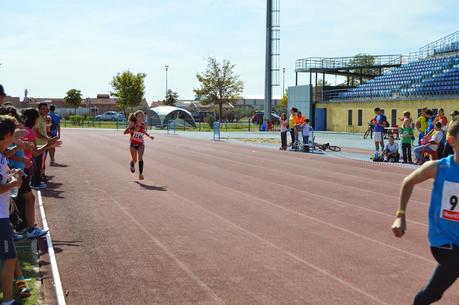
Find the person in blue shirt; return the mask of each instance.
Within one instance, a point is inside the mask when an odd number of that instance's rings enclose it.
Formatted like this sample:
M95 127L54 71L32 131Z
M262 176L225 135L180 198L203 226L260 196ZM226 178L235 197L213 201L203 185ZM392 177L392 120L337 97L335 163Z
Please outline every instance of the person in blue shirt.
M429 109L428 108L425 112L425 114L427 121L427 127L426 134L429 134L434 128L434 124L433 124L435 119L433 113L433 111Z
M374 121L375 122L374 131L373 135L375 144L376 154L380 154L379 153L381 147L381 152L384 148L384 143L383 136L385 124L385 117L382 113L381 109L379 107L374 109L375 115L376 115Z
M428 238L432 253L438 264L427 286L418 292L412 305L428 305L440 300L443 294L456 280L459 276L459 120L455 119L450 125L448 132L448 143L453 147L455 154L437 161L429 161L405 178L402 184L399 208L396 213L396 219L391 227L395 237L402 237L406 230L406 208L415 185L434 178L429 213Z
M59 115L55 113L55 106L51 105L49 109L50 110L49 114L48 114L51 119L51 125L50 127L48 136L51 138L55 138L56 136L59 140L60 139L61 133L60 123L61 119ZM51 166L55 164L55 156L56 148L52 148L49 150L50 158L50 164Z

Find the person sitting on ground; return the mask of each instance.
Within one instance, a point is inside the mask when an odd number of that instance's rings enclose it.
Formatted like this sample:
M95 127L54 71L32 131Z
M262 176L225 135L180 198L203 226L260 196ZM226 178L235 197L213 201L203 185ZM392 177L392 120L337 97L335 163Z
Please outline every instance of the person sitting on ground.
M282 113L280 117L280 125L281 141L281 145L280 149L282 150L286 150L287 148L287 139L288 123L287 118L285 113Z
M437 122L437 123L434 128L434 131L432 136L427 144L421 145L415 148L414 151L418 165L422 165L425 161L424 157L424 153L429 152L433 152L437 151L440 144L443 138L443 132L441 128L442 127L440 122Z
M384 161L384 162L388 162L395 163L399 162L400 157L399 150L399 145L396 143L393 135L392 134L389 138L389 142L385 147L383 151Z
M311 129L309 122L310 123L309 119L305 119L305 123L303 129L303 142L304 150L305 152L309 152L309 140Z

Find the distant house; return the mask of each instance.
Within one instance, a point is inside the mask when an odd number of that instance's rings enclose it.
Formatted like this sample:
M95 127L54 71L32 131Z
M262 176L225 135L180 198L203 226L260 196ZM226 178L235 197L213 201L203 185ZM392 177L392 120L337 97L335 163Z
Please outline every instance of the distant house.
M107 94L99 94L94 98L83 98L82 102L80 107L76 109L66 104L63 98L26 98L21 102L19 97L7 97L5 101L10 103L17 108L22 108L37 107L41 103L47 103L56 107L56 112L61 115L64 116L72 114L89 115L94 115L101 114L108 111L120 111L120 108L118 107L116 98L112 98ZM149 108L148 102L144 99L138 108L145 110Z

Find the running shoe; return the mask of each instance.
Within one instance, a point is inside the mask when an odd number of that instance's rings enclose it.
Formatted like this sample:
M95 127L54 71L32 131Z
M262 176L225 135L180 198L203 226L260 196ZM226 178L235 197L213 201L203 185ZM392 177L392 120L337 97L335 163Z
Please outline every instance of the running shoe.
M39 228L40 227L34 227L34 228L31 232L27 232L27 234L26 234L28 239L31 240L40 238L44 236L48 233L48 230L44 230Z
M143 174L139 174L139 180L144 180L144 178Z
M130 164L130 169L131 173L135 173L135 167L134 162L131 161Z
M38 186L31 186L31 188L35 190L39 190L47 188L49 186L45 183L42 183Z
M24 237L24 236L15 232L13 232L13 241L18 241L23 239Z

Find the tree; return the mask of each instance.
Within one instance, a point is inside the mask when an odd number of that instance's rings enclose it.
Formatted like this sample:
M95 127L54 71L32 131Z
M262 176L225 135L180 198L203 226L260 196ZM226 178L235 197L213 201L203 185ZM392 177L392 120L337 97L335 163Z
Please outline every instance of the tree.
M353 59L350 62L351 65L358 66L363 66L370 67L374 66L375 62L375 58L373 55L362 53L358 53L360 54L355 55ZM376 69L370 68L360 68L362 69L357 69L349 70L352 72L356 74L371 75L377 75L377 73ZM357 84L360 84L360 79L354 79L353 82L357 82ZM366 78L368 77L364 77L362 78Z
M197 79L201 84L200 88L194 90L195 93L199 98L203 104L212 104L219 107L219 117L221 121L223 111L223 105L239 99L244 87L243 83L233 71L235 65L231 64L227 59L220 63L214 58L209 58L207 68L205 72L201 74L197 73Z
M145 87L144 80L147 74L141 73L134 74L128 70L113 77L111 84L113 91L111 95L117 97L117 103L118 107L124 111L128 108L133 108L139 106L144 98L145 91Z
M331 86L331 84L325 80L325 82L323 79L319 79L317 83L317 87L322 87Z
M72 90L67 91L65 98L64 96L64 101L67 105L72 106L75 110L75 115L76 113L76 109L81 105L82 99L82 95L80 90L74 89L70 89Z
M287 108L288 106L288 91L286 90L283 95L283 96L279 102L279 105L284 108Z
M171 106L175 106L178 100L178 94L170 89L167 92L166 98L163 102L163 105Z

